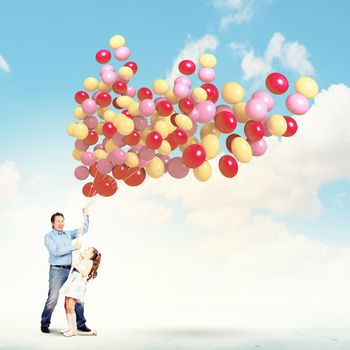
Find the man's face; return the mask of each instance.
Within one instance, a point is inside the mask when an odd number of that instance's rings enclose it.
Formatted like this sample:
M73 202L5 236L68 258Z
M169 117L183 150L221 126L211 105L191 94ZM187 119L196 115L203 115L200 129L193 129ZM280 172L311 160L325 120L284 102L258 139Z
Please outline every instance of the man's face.
M62 231L64 227L64 218L61 216L56 216L54 220L53 227L56 231Z

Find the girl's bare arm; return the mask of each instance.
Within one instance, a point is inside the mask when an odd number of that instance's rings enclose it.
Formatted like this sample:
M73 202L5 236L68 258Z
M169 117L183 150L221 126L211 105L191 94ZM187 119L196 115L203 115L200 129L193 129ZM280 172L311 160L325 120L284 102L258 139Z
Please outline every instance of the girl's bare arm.
M87 277L89 274L91 270L93 264L92 260L86 260L86 264L83 265L85 266L80 266L82 265L78 263L80 262L75 262L73 263L73 267L76 268L83 277Z

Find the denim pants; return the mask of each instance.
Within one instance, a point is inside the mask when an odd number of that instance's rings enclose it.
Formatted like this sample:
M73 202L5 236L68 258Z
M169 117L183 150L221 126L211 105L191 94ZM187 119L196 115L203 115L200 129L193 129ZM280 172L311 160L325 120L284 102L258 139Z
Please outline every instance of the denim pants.
M43 311L41 317L41 325L50 326L51 321L51 317L58 300L59 296L59 291L62 286L67 279L69 275L70 270L60 267L50 266L49 275L49 286L48 297ZM84 315L84 305L80 303L76 302L75 306L75 310L77 321L77 327L83 326L86 322Z

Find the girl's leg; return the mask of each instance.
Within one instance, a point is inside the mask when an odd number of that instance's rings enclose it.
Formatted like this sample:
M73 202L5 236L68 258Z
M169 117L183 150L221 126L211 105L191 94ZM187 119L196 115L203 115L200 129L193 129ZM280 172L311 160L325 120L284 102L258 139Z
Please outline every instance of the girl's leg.
M68 297L66 297L65 302L65 306L67 314L68 326L69 330L63 334L66 336L72 336L77 334L76 318L75 311L75 303L76 303L75 299Z

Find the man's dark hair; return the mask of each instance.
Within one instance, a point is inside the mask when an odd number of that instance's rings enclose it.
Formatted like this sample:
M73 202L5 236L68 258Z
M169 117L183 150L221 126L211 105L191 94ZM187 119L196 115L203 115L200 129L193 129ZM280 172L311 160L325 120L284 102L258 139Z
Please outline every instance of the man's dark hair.
M61 213L58 212L54 214L51 216L51 223L53 224L55 220L56 217L59 216L63 217L64 219L64 215Z

